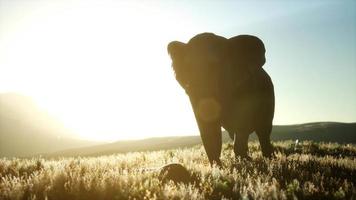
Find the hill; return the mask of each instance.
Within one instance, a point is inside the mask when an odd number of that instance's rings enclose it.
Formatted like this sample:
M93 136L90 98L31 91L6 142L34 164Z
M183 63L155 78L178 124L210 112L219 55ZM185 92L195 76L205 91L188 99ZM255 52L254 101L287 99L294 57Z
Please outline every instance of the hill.
M170 137L154 138L132 141L122 141L106 144L96 142L79 140L71 138L72 133L63 126L60 122L38 107L29 97L13 93L7 93L5 94L0 94L0 157L27 156L39 155L54 156L95 156L107 154L140 151L146 151L168 149L183 147L189 147L201 143L200 136ZM272 140L311 140L321 142L356 143L356 123L319 122L315 123L311 123L294 125L274 126L272 133ZM226 132L223 132L223 142L231 141ZM253 134L249 140L255 140L258 138Z
M296 125L274 126L272 132L272 140L291 140L289 139L296 140L310 140L318 142L326 142L349 143L356 143L356 123L349 123L327 122L317 122L315 123L309 123Z
M38 107L34 101L29 97L14 93L5 93L0 95L0 157L9 156L7 157L16 156L25 156L43 153L54 152L70 148L75 148L99 144L101 143L80 140L71 138L72 133L63 126L60 122Z
M299 141L310 140L317 142L356 143L356 123L319 122L315 123L311 123L295 125L275 126L273 127L271 139L275 141L282 140L294 140L298 139ZM197 144L201 144L201 140L200 136L186 136L184 137L169 137L153 138L131 141L120 141L112 143L82 148L72 149L58 152L51 154L47 154L47 156L91 156L106 155L114 153L121 153L139 151L146 151L172 149L182 147L189 147ZM227 133L228 132L223 132L223 141L226 142L231 141ZM250 140L256 140L257 138L255 134L250 136Z

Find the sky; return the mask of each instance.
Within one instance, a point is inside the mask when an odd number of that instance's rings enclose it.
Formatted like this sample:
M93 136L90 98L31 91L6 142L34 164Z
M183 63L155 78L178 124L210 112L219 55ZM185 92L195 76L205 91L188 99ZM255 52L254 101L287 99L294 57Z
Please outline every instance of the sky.
M37 104L59 120L79 138L93 140L111 141L162 136L193 135L199 134L188 98L176 81L171 66L171 61L166 49L167 44L174 40L185 42L198 33L211 32L228 38L240 34L256 35L265 42L267 63L263 67L270 75L274 83L276 98L276 108L274 124L295 124L320 121L356 122L356 1L319 0L313 1L144 1L36 0L0 0L0 93L14 92L32 97Z

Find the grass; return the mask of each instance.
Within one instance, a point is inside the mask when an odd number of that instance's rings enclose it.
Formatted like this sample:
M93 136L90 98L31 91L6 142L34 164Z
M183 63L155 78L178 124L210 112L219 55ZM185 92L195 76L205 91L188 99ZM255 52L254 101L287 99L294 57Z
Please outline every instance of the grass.
M269 160L262 157L258 143L254 142L249 143L251 161L235 160L231 144L227 143L223 146L222 160L225 168L210 167L203 148L199 145L191 148L146 152L137 152L122 154L115 154L107 156L52 159L35 158L31 159L0 159L0 199L124 199L352 199L356 198L356 145L343 145L335 143L321 143L305 142L297 144L291 141L275 142L277 149L276 158ZM188 169L195 181L191 184L175 184L171 182L163 184L158 180L159 166L174 162L182 163Z

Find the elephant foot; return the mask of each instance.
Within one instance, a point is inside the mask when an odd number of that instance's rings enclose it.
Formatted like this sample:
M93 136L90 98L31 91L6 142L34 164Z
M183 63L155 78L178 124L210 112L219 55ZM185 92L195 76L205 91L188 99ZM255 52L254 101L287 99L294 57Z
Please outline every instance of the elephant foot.
M243 134L235 134L234 149L235 157L240 157L244 159L249 158L248 153L248 140L249 134L245 133Z
M268 144L270 145L266 145L263 149L262 147L262 153L264 157L272 159L273 158L275 158L275 149L272 144Z
M239 145L241 146L236 146L238 147L234 150L235 156L235 158L238 160L252 160L252 159L248 154L248 149L246 144L246 146L244 145Z
M211 167L216 166L221 169L222 167L222 163L220 159L218 160L214 160L210 162Z
M235 135L234 133L229 131L228 133L230 138L230 139L234 141Z
M248 161L252 161L252 158L246 154L247 155L240 156L242 155L239 155L235 156L236 160L243 160Z
M272 144L270 139L270 135L272 128L272 124L269 124L271 125L261 127L256 130L256 133L258 137L260 144L262 152L262 155L267 158L273 158L274 156L274 148Z

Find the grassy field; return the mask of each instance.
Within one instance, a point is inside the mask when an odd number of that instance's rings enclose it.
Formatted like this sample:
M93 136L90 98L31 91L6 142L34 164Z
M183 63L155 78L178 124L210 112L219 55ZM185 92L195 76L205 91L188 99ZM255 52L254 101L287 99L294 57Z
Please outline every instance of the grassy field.
M124 199L356 199L356 145L342 145L334 143L321 143L305 142L295 145L293 141L275 142L278 151L275 159L270 160L264 159L261 155L258 143L252 142L248 144L252 161L235 160L231 144L224 144L222 157L224 168L210 167L203 148L199 145L191 148L146 152L139 152L93 157L52 159L35 158L31 159L0 159L0 199ZM190 184L161 183L158 178L160 165L175 162L183 164L189 171L195 182Z

